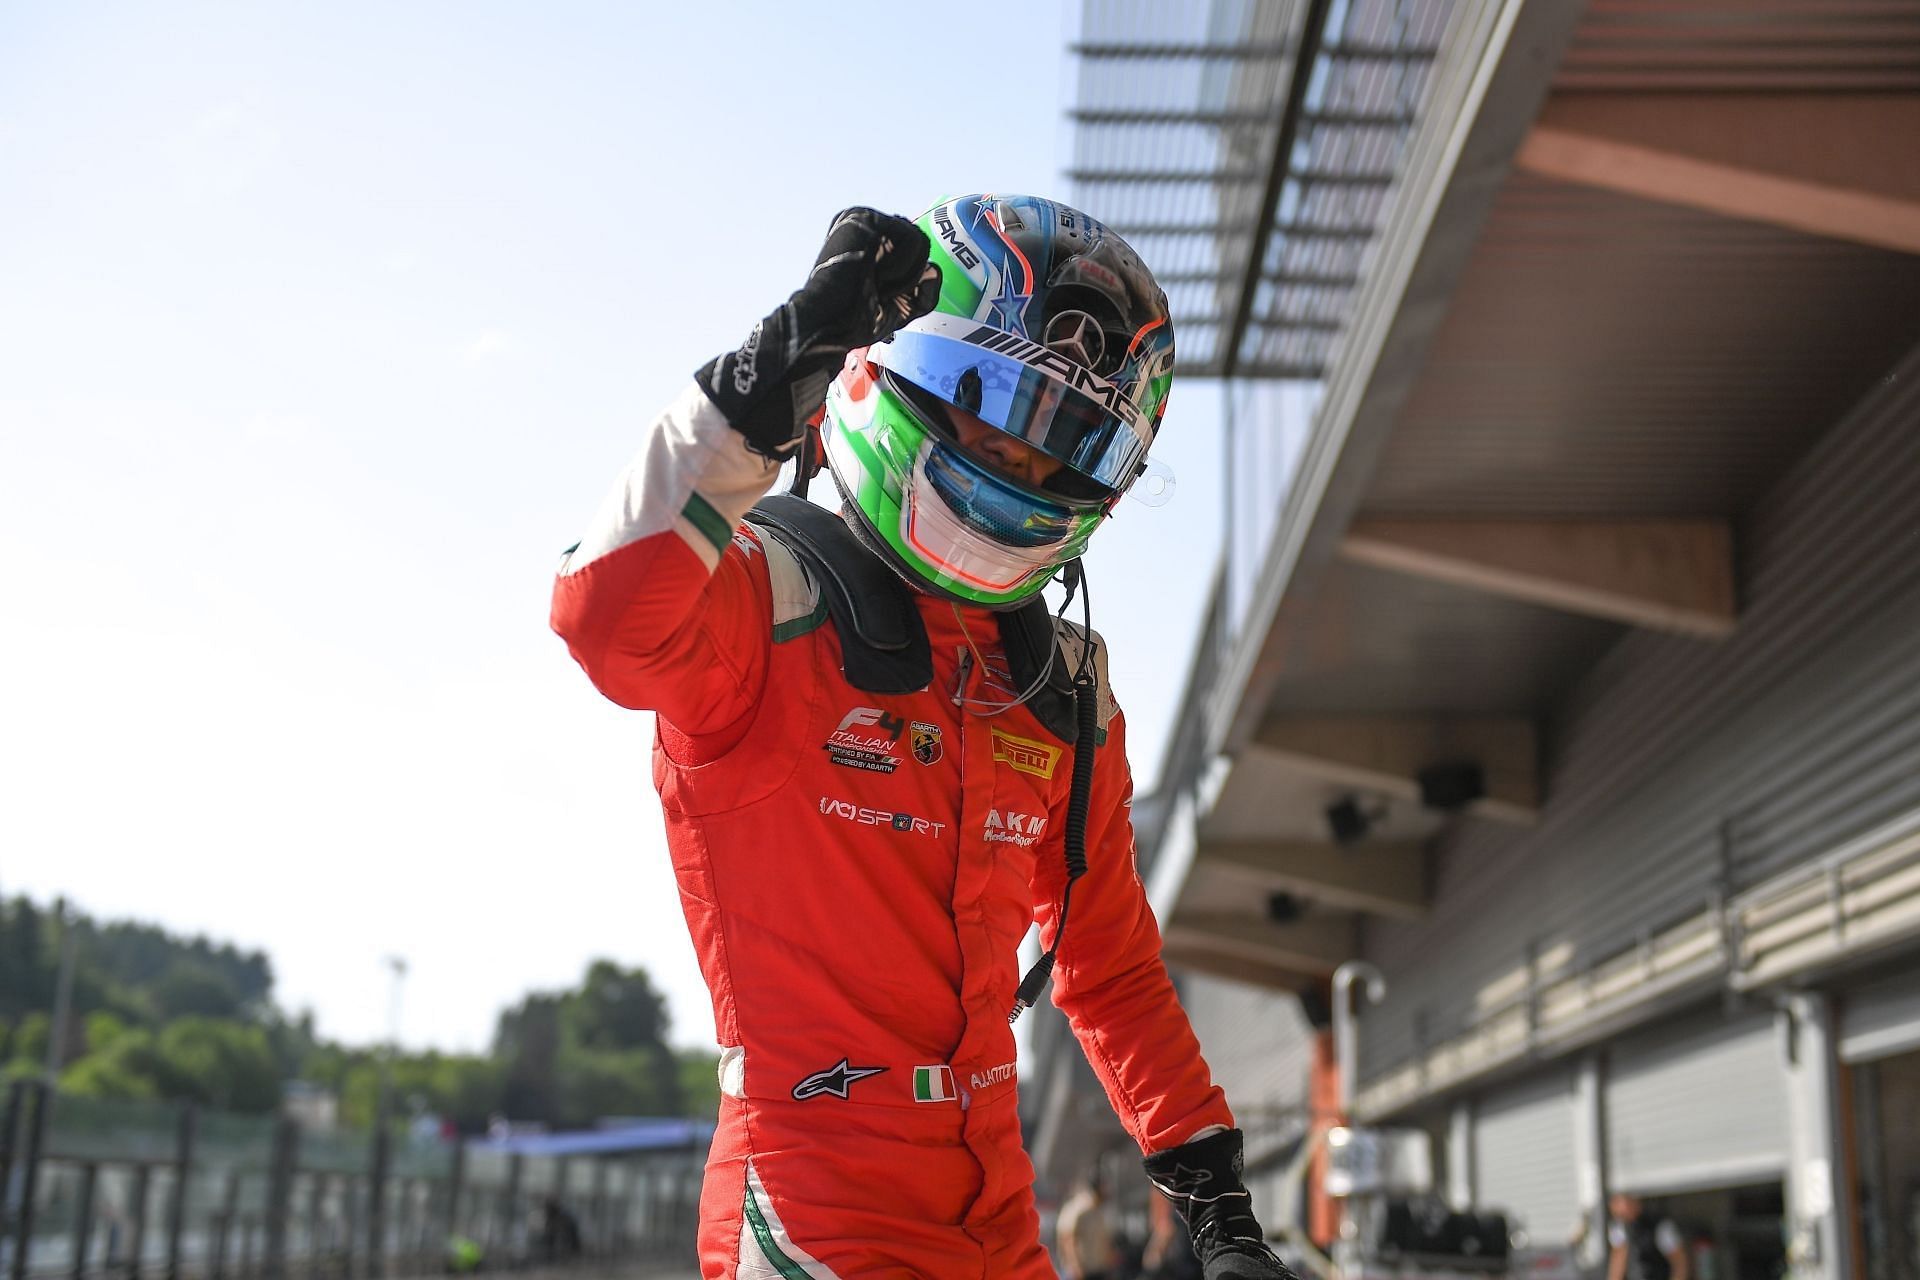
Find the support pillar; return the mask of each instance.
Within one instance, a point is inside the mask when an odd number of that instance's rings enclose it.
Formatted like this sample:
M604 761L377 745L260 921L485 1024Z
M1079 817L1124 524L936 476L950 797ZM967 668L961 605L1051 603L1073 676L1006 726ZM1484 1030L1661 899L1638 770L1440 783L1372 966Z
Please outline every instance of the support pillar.
M1833 998L1824 993L1812 992L1791 995L1781 1000L1779 1016L1785 1021L1787 1106L1789 1153L1786 1195L1789 1276L1796 1280L1856 1280L1847 1239L1848 1208L1843 1201L1843 1165L1848 1149L1841 1133Z
M1604 1264L1607 1254L1607 1234L1609 1226L1603 1091L1603 1059L1598 1052L1589 1052L1577 1064L1574 1082L1574 1152L1577 1195L1582 1224L1576 1254L1581 1266L1592 1269Z
M1309 1084L1310 1133L1320 1138L1328 1129L1347 1122L1339 1107L1340 1081L1331 1029L1315 1032ZM1313 1243L1323 1251L1330 1249L1339 1237L1341 1216L1339 1202L1326 1193L1328 1154L1323 1142L1313 1156L1309 1172L1308 1234Z
M1449 1203L1455 1210L1466 1210L1474 1205L1476 1194L1476 1179L1472 1133L1473 1109L1471 1101L1463 1099L1454 1105L1449 1116L1446 1151L1446 1195Z

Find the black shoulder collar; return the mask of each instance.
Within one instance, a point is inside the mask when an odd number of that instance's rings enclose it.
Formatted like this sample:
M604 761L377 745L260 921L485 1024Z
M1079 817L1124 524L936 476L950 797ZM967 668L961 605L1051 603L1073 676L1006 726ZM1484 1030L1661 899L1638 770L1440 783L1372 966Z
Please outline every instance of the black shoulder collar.
M927 689L933 674L931 647L913 590L887 563L867 547L839 515L800 498L782 493L762 499L747 515L748 522L778 538L801 562L819 585L841 643L844 677L856 688L875 693L911 693ZM1037 596L1017 609L998 613L1000 635L1015 692L1042 682L1025 705L1047 730L1068 745L1077 738L1073 680L1044 600Z
M798 558L819 585L840 640L844 675L855 688L877 693L906 693L922 691L931 683L933 671L930 642L909 586L881 560L868 551L838 515L796 496L781 494L762 499L748 514L747 521L771 533Z
M1053 735L1071 745L1077 736L1074 687L1065 655L1061 653L1052 618L1043 599L1037 595L1017 609L998 614L1002 644L1016 691L1025 691L1045 674L1044 682L1025 703L1028 709Z

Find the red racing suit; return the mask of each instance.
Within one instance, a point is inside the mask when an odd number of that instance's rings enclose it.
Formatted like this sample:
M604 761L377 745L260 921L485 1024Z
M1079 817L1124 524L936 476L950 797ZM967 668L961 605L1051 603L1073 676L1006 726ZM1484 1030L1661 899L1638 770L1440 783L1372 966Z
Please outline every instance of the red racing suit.
M844 680L837 633L817 590L787 548L739 523L777 475L692 386L651 425L643 448L559 573L551 622L597 687L618 705L658 711L653 766L682 904L710 993L721 1050L722 1102L701 1203L700 1261L703 1277L1049 1278L1016 1111L1015 1044L1008 1018L1019 979L1017 949L1032 920L1049 941L1065 877L1062 840L1072 753L1022 706L987 713L1012 699L995 614L924 594L916 602L933 645L934 681L922 693L876 696ZM1159 935L1134 865L1124 721L1107 700L1087 823L1088 873L1080 880L1052 988L1126 1130L1148 1154L1233 1122L1161 964Z

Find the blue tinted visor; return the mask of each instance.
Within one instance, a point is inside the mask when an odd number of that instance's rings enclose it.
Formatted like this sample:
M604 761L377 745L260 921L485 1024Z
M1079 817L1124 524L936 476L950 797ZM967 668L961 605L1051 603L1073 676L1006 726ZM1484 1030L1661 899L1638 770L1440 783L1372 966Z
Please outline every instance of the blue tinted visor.
M1116 387L1066 357L1012 333L965 319L937 313L919 319L869 351L869 358L912 387L974 415L1060 463L1108 495L1123 492L1141 471L1152 435L1140 410Z
M1049 546L1063 541L1078 528L1075 511L1064 505L1036 503L1032 494L977 462L955 445L934 443L926 459L925 474L932 489L951 510L970 527L1004 547L1031 548Z

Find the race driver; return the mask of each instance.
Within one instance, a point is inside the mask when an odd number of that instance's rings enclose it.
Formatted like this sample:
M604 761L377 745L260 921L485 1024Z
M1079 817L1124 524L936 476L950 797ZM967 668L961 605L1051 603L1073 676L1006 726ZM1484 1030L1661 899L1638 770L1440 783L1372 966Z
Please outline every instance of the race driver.
M702 1276L1039 1280L1055 1275L1043 1249L1017 1112L1011 1010L1031 1001L1045 971L1021 983L1016 949L1032 921L1049 949L1054 993L1154 1182L1184 1216L1209 1280L1291 1276L1265 1247L1241 1179L1241 1138L1176 999L1134 862L1124 721L1105 687L1097 636L1047 615L1039 592L1052 579L1077 585L1079 551L1145 466L1169 387L1174 348L1164 293L1124 241L1076 209L1034 197L977 194L944 201L915 222L856 207L837 215L807 282L669 404L557 577L551 621L597 688L620 706L657 712L653 764L680 895L712 1002L721 1049L721 1106L700 1207ZM842 497L839 516L791 498L757 506L788 459L809 471L818 447Z

